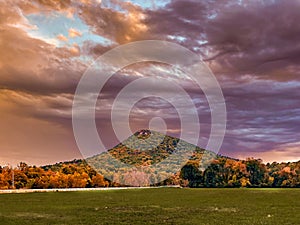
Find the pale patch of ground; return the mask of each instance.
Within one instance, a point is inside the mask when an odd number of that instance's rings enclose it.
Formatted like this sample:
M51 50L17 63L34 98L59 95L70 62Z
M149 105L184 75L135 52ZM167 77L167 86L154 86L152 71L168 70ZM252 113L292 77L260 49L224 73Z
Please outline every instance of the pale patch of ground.
M181 188L180 186L174 185L172 186L168 186L150 187L115 187L97 188L71 188L53 189L14 189L4 190L0 190L0 194L20 193L27 193L46 192L69 192L88 191L104 191L119 190L138 189L144 189L163 188L168 187L168 188L172 187L177 188Z

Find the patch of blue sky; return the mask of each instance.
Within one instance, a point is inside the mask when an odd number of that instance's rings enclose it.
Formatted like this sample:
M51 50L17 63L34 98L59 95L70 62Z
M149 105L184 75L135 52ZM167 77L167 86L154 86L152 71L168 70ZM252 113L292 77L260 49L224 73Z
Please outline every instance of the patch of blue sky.
M131 0L127 1L130 2L134 4L138 5L143 8L146 9L151 9L156 10L154 9L160 8L166 6L169 2L170 4L171 0ZM113 8L116 10L122 10L112 3L111 4L111 0L102 0L101 4L102 4L103 7Z
M31 14L26 16L29 22L37 27L37 29L29 30L28 32L31 36L47 40L56 40L55 43L57 47L61 47L67 44L70 45L75 44L82 45L84 41L90 41L104 45L111 45L112 43L110 40L104 37L94 34L88 25L87 25L76 15L72 18L67 18L64 14L58 13L53 13L49 15L43 14ZM72 28L80 32L83 35L74 37L73 38L69 37L69 29ZM68 42L66 43L57 39L57 35L63 35L68 38Z
M203 45L208 43L208 41L206 40L199 40L197 41L199 45Z
M171 40L175 40L180 42L184 42L187 38L182 36L168 35L168 38Z
M143 8L152 9L160 8L163 7L168 4L171 0L131 0L132 3L139 5Z
M214 12L215 13L210 13L212 14L208 15L208 19L212 19L211 20L215 19L218 15L218 13Z

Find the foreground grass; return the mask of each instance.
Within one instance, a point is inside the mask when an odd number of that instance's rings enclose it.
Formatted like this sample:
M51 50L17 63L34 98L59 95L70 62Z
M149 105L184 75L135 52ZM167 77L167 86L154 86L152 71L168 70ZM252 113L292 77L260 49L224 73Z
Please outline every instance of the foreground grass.
M293 225L300 224L300 189L186 189L162 188L160 189L145 189L123 190L80 192L54 193L4 194L0 195L0 224L6 225L65 224L77 225L84 224L96 225L99 224L198 224L220 224L224 225L237 224L245 225L246 224L289 224Z

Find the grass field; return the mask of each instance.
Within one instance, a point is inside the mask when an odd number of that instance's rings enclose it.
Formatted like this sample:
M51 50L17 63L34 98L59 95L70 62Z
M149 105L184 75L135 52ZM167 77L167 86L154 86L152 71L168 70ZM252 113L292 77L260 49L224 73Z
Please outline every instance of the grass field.
M300 224L300 189L189 189L162 188L158 189L142 189L101 191L54 193L0 194L0 225L6 225L63 224L72 225L89 224L93 225L102 224L197 224L220 224L224 225L237 224L273 224L296 225Z

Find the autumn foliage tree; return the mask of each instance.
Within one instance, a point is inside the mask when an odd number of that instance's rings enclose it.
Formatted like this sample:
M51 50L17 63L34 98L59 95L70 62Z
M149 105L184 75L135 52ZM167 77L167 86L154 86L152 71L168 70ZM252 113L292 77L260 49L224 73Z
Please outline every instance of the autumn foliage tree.
M15 168L7 167L0 167L0 189L27 188L82 188L97 187L120 186L125 183L130 183L139 186L146 179L157 185L177 185L186 186L194 188L209 187L229 187L233 188L242 187L292 187L290 188L300 187L300 162L286 163L269 163L265 164L260 160L251 158L244 160L238 160L222 157L217 157L211 161L204 170L200 165L200 161L195 158L190 160L182 169L165 180L158 182L153 174L146 174L138 172L134 172L122 174L114 173L114 182L110 182L92 168L83 160L74 160L74 161L39 167L34 166L30 166L25 163L21 163Z

